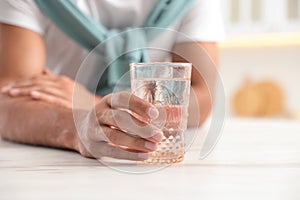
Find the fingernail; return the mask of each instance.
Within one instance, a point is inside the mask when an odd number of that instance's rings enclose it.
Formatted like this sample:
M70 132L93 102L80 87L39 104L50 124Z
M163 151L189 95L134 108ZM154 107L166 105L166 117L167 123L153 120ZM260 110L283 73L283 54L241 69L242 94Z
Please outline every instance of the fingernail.
M40 92L36 91L32 91L31 94L31 96L35 98L39 98L40 96Z
M4 87L2 87L1 92L4 93L8 92L12 87L12 84L11 84L9 85L8 85Z
M14 96L19 94L20 92L20 90L18 89L13 89L9 90L9 93Z
M148 159L149 156L148 153L138 153L138 157L144 160Z
M163 133L160 131L155 131L154 135L150 138L153 138L155 141L160 142L163 140Z
M145 141L147 142L145 142L145 146L148 150L152 150L153 151L157 149L157 145L154 143Z
M148 110L148 116L152 119L156 119L159 115L159 110L158 112L157 108L153 107L150 107Z

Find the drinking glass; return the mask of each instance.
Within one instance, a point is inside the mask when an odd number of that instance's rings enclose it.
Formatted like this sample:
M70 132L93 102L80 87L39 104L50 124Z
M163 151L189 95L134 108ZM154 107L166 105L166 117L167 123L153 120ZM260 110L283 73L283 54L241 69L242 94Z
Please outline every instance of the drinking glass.
M160 142L156 151L150 153L148 159L143 162L145 163L158 164L170 164L179 162L183 160L185 151L185 134L187 127L189 98L190 94L191 74L192 64L189 63L156 62L152 63L130 63L131 87L133 94L153 104L159 111L159 117L151 123L153 124L161 129L164 135L163 140Z

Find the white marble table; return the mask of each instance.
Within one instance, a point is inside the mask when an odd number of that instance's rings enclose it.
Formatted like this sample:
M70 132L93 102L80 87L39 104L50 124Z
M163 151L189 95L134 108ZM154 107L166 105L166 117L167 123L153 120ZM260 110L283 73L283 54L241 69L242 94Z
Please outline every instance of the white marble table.
M205 200L212 199L293 199L300 199L300 121L233 119L226 121L222 137L214 151L205 160L199 160L199 147L197 141L187 153L184 162L151 173L133 174L116 171L99 163L95 160L83 158L74 152L16 144L4 141L0 143L0 200L13 199L95 199L161 200L170 199L174 200L181 199L201 199ZM130 170L137 166L123 163L112 165L116 168Z

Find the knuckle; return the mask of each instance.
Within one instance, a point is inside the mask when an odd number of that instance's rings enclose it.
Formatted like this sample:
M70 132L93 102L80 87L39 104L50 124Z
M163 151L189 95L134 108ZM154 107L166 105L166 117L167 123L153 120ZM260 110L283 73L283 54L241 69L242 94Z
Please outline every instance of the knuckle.
M122 98L128 98L128 97L130 93L125 91L122 91L118 93L119 97Z
M113 98L115 102L116 101L118 102L123 101L129 99L130 95L129 93L125 91L121 91L121 92L114 94Z
M103 97L102 100L107 101L112 98L113 94L111 94L113 93L109 94Z
M97 106L102 107L104 105L110 106L111 105L111 101L112 97L113 94L109 94L105 96L104 96L101 101L102 102L104 103L98 103Z

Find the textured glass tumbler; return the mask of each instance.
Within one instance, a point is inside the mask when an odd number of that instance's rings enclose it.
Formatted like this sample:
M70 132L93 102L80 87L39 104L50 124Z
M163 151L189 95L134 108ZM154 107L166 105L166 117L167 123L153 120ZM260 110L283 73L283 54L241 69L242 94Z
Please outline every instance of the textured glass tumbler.
M157 62L155 63L134 63L130 64L131 80L131 89L133 94L151 103L158 108L160 113L159 117L152 122L156 126L161 129L164 134L163 141L159 143L158 148L155 152L151 152L149 158L143 163L160 164L169 164L179 162L183 160L185 151L185 134L187 127L189 98L190 94L191 76L192 63L177 63Z

